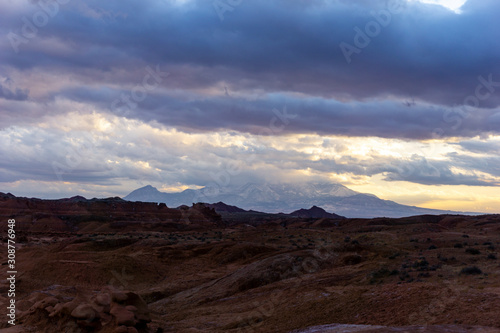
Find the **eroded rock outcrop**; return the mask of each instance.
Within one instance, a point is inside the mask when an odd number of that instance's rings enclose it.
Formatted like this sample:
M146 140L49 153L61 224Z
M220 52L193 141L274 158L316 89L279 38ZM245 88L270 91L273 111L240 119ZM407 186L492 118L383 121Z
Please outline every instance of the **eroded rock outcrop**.
M105 287L98 291L85 291L73 287L51 286L45 290L34 292L25 299L19 301L19 323L25 326L37 327L38 332L117 332L148 332L147 325L151 320L150 313L147 305L141 297L133 292L117 289L111 286Z

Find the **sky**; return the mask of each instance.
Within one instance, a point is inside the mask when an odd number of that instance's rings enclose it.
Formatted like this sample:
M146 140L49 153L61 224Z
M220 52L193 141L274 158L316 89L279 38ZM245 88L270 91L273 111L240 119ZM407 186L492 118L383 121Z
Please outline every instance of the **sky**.
M167 193L214 184L234 187L249 182L332 182L399 203L431 208L500 213L500 0L177 0L109 1L49 0L0 0L0 192L9 192L19 196L57 198L81 195L88 198L126 195L134 189L150 184Z

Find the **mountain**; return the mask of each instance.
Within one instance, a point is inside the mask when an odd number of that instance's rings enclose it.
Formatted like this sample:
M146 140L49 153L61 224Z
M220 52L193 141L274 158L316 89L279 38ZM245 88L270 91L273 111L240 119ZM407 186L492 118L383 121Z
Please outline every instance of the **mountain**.
M309 209L303 209L297 210L289 214L291 216L302 218L334 218L332 219L339 218L343 218L343 217L336 214L329 213L320 207L314 206Z
M247 212L247 211L235 206L228 205L222 202L217 202L219 203L209 204L205 204L205 206L209 208L213 208L216 212L221 213L219 212L236 213L242 213Z
M140 188L132 192L123 198L124 200L133 201L160 202L165 203L170 207L175 207L186 204L189 205L196 202L203 202L207 203L222 202L248 210L254 210L272 213L276 213L282 211L292 211L298 209L315 205L322 206L316 203L323 203L325 198L335 197L335 198L352 196L359 193L339 184L316 183L300 184L266 184L249 183L238 187L207 187L197 190L190 190L190 189L175 193L166 193L158 191L157 189L150 185Z
M40 232L50 230L54 232L71 232L80 230L104 232L142 230L182 230L219 227L223 225L221 217L212 208L199 204L179 209L168 208L164 203L140 202L130 202L117 197L98 199L89 199L79 196L55 200L48 200L33 198L16 197L11 194L0 193L0 228L4 228L8 219L15 218L16 222L16 232Z
M158 191L156 188L150 185L148 185L132 192L122 199L129 201L142 201L147 202L166 203L170 207L178 207L182 205L186 205L190 206L192 203L201 202L201 200L192 200L197 198L196 191L192 190L186 190L181 192L175 193L166 193Z
M464 214L459 212L428 209L418 207L402 205L392 201L381 199L371 194L365 194L354 191L340 184L330 183L266 184L248 183L242 186L232 187L207 187L197 190L186 190L176 193L164 193L149 185L134 191L122 199L126 200L164 203L169 207L177 207L183 205L189 205L199 202L211 203L220 202L246 210L252 210L269 213L290 212L307 207L317 206L341 216L356 218L391 217L396 218L409 216L429 214L433 215L444 214Z

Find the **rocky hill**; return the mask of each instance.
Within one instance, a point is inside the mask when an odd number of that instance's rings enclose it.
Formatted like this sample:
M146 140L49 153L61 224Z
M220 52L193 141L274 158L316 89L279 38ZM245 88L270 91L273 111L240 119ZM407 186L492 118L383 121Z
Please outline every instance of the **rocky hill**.
M162 202L171 207L176 207L182 205L190 205L194 202L203 202L207 203L222 202L228 205L236 206L242 209L269 213L290 212L307 207L318 206L331 212L351 218L363 218L386 217L395 218L427 214L467 214L476 215L478 214L428 209L400 204L393 201L380 199L374 195L356 192L340 184L331 183L265 184L248 183L242 186L212 187L207 187L197 190L190 189L176 193L164 193L149 185L133 191L122 199L131 201Z
M301 211L304 217L244 211L219 203L218 209L231 210L221 217L213 208L201 203L174 209L155 203L128 202L115 198L87 200L81 197L59 200L30 199L0 194L0 227L2 231L2 264L7 265L6 220L16 218L16 304L17 322L15 327L8 325L6 316L0 319L0 332L5 333L52 332L141 333L184 332L265 332L282 333L421 332L434 333L483 332L500 332L500 297L499 278L500 216L424 215L401 218L352 219L323 217L327 213L319 207ZM4 279L0 282L0 307L8 307L10 282Z
M325 210L319 207L315 206L314 206L309 209L301 209L293 212L288 215L301 218L328 218L332 219L345 218L345 217L335 214L326 212Z
M71 232L83 229L110 230L125 230L142 229L146 223L148 228L160 230L216 226L221 224L221 217L212 209L199 204L179 209L168 208L164 203L134 202L126 201L120 198L92 199L88 200L78 196L67 199L53 200L44 200L33 198L16 197L11 194L0 193L0 226L6 223L7 219L12 218L16 219L18 230L35 231L50 230L54 232Z

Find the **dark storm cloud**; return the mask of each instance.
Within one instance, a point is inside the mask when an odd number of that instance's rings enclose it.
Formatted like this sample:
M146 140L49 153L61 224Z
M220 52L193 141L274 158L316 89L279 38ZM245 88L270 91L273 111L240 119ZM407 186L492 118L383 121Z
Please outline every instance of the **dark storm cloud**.
M500 155L500 142L498 141L487 142L483 141L474 140L470 140L468 141L460 142L458 145L468 151L471 152L482 154L491 154Z
M28 99L29 95L29 91L26 89L22 89L14 87L12 87L13 83L10 79L6 79L3 83L1 81L0 84L0 98L11 100L23 101Z
M488 156L479 158L465 155L457 153L450 153L448 157L450 158L451 163L455 165L464 169L471 170L476 170L496 177L500 177L500 158L498 155L492 156Z
M50 91L50 98L63 97L109 108L113 100L141 81L145 67L159 64L173 75L134 109L126 110L127 117L156 121L188 130L210 130L229 129L255 133L267 126L272 115L270 110L287 105L289 112L298 116L282 133L310 133L375 136L420 139L432 137L439 128L441 136L475 136L484 132L497 133L500 128L492 110L500 105L500 22L495 14L500 11L500 2L493 0L468 1L460 16L439 6L401 1L339 1L263 0L245 1L225 13L222 22L211 1L193 0L181 5L176 1L128 1L115 2L89 1L68 3L30 38L18 45L18 54L9 48L13 33L23 36L23 16L33 23L33 15L42 9L34 4L9 14L0 24L0 30L6 37L0 57L0 70L58 72L62 76L75 76L87 82L79 87ZM401 10L392 12L389 22L357 53L352 54L349 65L339 45L345 43L356 46L356 26L364 32L369 22L376 22L373 13L390 13L391 2L401 5ZM485 98L477 99L479 109L465 114L457 108L470 96L476 96L478 85L485 80L491 83L478 89ZM237 98L223 99L199 91L213 88L227 89L228 95L239 94ZM195 95L185 99L164 92L173 89ZM124 77L122 71L135 73Z
M458 185L481 186L500 186L500 184L490 176L488 180L483 176L478 175L476 172L454 172L451 168L457 165L456 164L444 161L429 160L422 156L414 156L410 161L402 161L396 162L386 176L384 180L393 181L405 181L427 185ZM488 169L489 172L495 171L492 169ZM468 169L471 170L479 170L477 169Z
M360 159L348 156L337 159L323 159L311 162L308 155L283 151L281 152L272 152L272 156L288 161L284 166L293 169L304 169L308 168L323 173L349 174L361 176L371 176L382 174L386 181L406 181L426 185L458 185L481 186L500 186L493 177L500 177L499 158L473 158L463 155L449 155L451 161L433 160L416 154L408 159L399 159L374 155L367 159ZM466 170L475 170L485 173L481 175L473 172L464 173L451 170L456 166L462 167Z
M472 136L500 133L500 126L496 126L494 119L499 111L495 109L477 109L416 103L408 106L406 102L389 100L385 101L373 100L361 102L357 101L343 102L322 98L304 98L292 96L288 94L272 94L253 99L227 96L205 97L189 95L183 96L167 95L152 91L144 101L131 106L124 102L113 108L112 101L119 100L122 94L131 96L130 91L101 89L97 90L81 88L64 91L64 95L80 102L98 104L102 107L116 114L147 121L155 121L187 131L208 131L230 129L254 134L273 135L300 133L316 133L324 135L373 136L388 138L428 139L453 136Z

